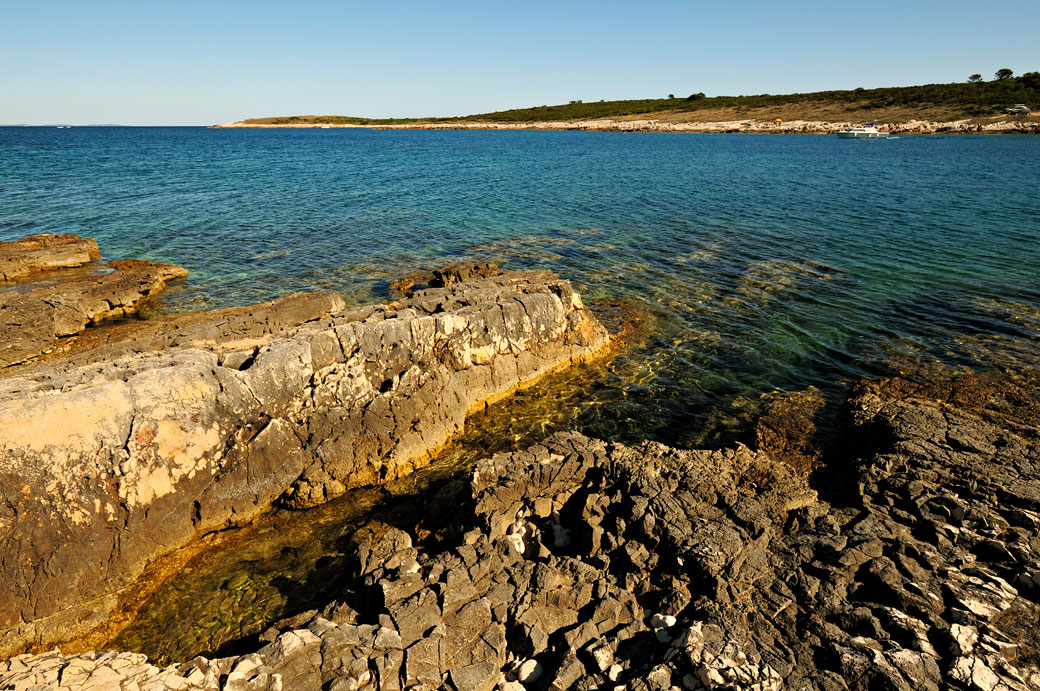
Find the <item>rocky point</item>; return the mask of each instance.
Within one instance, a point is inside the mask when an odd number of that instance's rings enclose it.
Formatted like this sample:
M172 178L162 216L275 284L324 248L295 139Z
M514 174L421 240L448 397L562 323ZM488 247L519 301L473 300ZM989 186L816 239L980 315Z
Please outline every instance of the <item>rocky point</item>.
M63 354L9 370L0 378L0 541L0 651L9 654L76 636L99 625L150 560L185 545L201 535L249 521L277 501L294 508L315 505L357 486L381 483L415 467L462 429L466 413L602 348L609 338L569 284L548 272L504 272L488 268L479 278L421 291L393 304L347 310L335 294L300 295L253 307L174 317L118 327Z

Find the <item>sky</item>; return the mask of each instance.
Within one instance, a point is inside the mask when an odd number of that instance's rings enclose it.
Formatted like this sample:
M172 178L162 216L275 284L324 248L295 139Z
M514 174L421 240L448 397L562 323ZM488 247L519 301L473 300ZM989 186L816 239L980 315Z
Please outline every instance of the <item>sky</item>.
M0 0L0 124L61 124L207 125L254 117L306 114L376 117L451 116L580 100L654 98L703 92L708 96L800 92L963 81L976 72L988 79L1004 66L1018 73L1040 69L1040 2L1030 1L854 2L745 1L522 2L364 2L179 0L175 2L87 0L41 2Z

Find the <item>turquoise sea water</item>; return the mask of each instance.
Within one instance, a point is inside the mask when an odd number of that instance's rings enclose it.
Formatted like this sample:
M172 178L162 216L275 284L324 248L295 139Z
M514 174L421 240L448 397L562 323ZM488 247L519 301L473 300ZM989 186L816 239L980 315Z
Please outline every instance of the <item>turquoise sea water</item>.
M163 295L159 308L171 311L238 305L302 290L337 290L352 302L385 301L390 279L448 261L497 258L508 268L544 267L574 281L595 310L639 316L641 328L615 359L565 371L470 422L467 434L437 465L381 490L360 490L302 515L277 513L191 562L144 603L134 623L112 645L145 652L164 663L240 644L276 619L342 596L346 534L372 516L434 534L455 498L449 478L477 455L531 443L559 427L629 442L649 438L689 448L752 440L754 420L774 393L818 388L833 412L849 382L859 377L979 368L1033 377L1040 355L1040 137L915 137L869 142L818 136L310 130L211 130L196 128L0 128L0 240L47 232L69 232L97 238L106 259L137 257L183 264L192 276Z
M1040 296L1040 137L936 136L859 143L826 136L777 136L474 131L216 130L197 128L0 128L0 240L49 231L96 237L106 258L140 257L183 264L192 277L163 297L163 308L174 311L242 304L302 290L337 290L358 303L386 299L389 279L451 259L498 258L509 268L547 267L574 281L589 299L620 298L648 314L649 337L628 351L577 405L585 408L570 423L593 433L631 441L648 437L679 445L726 443L742 432L718 421L765 393L814 386L832 392L853 377L887 371L909 359L976 367L1014 367L1035 356Z

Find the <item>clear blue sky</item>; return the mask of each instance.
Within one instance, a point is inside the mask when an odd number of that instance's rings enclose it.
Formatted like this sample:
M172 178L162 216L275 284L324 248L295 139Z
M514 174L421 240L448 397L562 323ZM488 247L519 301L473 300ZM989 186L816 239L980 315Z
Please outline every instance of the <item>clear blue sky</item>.
M762 1L496 2L325 2L298 0L123 2L88 0L40 2L0 0L0 123L209 124L259 116L301 114L343 114L373 117L471 114L508 108L582 100L658 97L703 91L709 95L756 94L961 81L977 71L988 79L1002 66L1021 72L1040 69L1040 1L843 2Z

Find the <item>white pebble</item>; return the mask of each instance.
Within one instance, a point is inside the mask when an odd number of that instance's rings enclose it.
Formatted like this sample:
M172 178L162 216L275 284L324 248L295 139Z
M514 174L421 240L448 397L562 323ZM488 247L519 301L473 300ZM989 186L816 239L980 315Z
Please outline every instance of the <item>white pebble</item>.
M523 540L521 536L517 534L512 534L505 536L512 546L519 554L523 554L525 550L525 546Z
M677 621L675 616L670 615L655 614L650 618L649 623L652 628L669 628L675 625Z
M542 665L536 659L528 659L521 664L517 672L517 679L521 682L526 685L532 684L540 679L543 673Z

